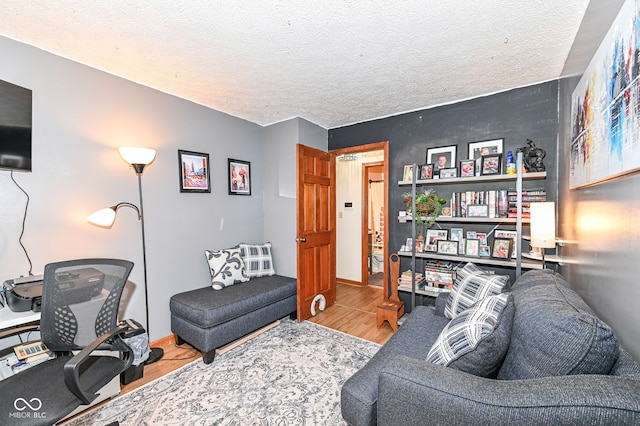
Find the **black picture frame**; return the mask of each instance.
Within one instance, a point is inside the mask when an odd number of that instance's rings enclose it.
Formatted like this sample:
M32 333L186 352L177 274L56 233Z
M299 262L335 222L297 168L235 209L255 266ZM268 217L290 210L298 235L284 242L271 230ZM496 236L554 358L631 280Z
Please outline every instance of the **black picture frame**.
M511 252L512 248L513 240L508 238L494 238L492 250L491 257L501 259L511 259Z
M433 177L434 165L432 164L423 164L420 168L420 178L421 180L425 180L432 179Z
M454 178L457 177L457 168L453 167L454 168L445 168L439 169L439 178L442 179Z
M474 177L476 173L476 161L472 159L471 160L467 159L468 160L461 160L460 163L460 177Z
M178 150L180 193L211 193L210 168L209 154L184 150Z
M242 195L251 196L251 179L250 162L246 161L228 158L228 191L229 195Z
M502 154L492 154L490 155L482 156L480 170L481 168L481 175L498 175L502 173Z
M434 173L441 169L450 168L454 168L457 164L456 159L456 155L457 145L449 145L451 146L446 146L434 148L428 148L426 152L426 159L425 164L434 164ZM444 162L440 160L444 157Z

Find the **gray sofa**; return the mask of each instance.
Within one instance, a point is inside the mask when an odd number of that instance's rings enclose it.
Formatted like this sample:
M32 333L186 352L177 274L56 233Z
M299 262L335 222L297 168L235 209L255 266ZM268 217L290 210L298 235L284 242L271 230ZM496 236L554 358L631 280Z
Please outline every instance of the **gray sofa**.
M418 306L394 335L366 365L344 383L341 393L341 408L344 419L351 425L491 424L496 425L603 424L640 424L640 366L618 343L612 330L604 324L558 274L546 270L526 272L512 285L511 292L515 309L509 317L511 329L507 334L506 353L499 361L494 372L483 377L463 371L468 368L436 365L425 360L430 349L449 320L443 315L447 294L437 298L435 307Z
M170 298L171 328L178 343L187 342L202 352L204 364L210 364L214 359L216 349L288 315L295 320L297 305L297 279L276 275L257 278L253 278L249 281L235 284L220 290L215 290L210 286L177 294Z

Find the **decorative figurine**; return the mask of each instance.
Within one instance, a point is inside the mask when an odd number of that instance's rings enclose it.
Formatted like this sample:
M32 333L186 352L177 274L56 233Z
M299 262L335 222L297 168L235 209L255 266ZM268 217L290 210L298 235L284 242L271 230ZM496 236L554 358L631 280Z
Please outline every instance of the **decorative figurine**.
M517 152L523 152L523 164L525 168L526 172L541 172L546 170L542 160L546 157L546 152L544 149L536 147L535 143L531 140L527 138L527 146L517 149Z

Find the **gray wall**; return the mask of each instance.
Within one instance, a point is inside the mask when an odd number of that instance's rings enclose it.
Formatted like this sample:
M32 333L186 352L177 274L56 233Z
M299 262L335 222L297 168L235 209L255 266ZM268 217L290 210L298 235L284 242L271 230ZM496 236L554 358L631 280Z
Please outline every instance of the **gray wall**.
M402 178L403 166L414 162L425 163L427 148L451 145L457 145L457 160L468 158L468 142L504 138L504 152L526 145L526 139L530 139L548 152L544 162L547 169L547 180L541 182L535 181L525 183L534 187L545 187L549 200L556 200L557 192L556 150L557 142L557 81L552 81L532 86L515 89L450 105L443 106L329 130L329 149L336 149L389 140L389 252L397 251L411 234L410 223L397 222L398 210L406 210L401 194L409 189L396 185ZM465 185L438 185L433 188L447 200L452 191L471 190ZM489 232L492 226L465 224L464 231ZM503 184L474 185L473 190L504 189L510 186ZM410 268L410 258L401 258L401 272ZM514 269L505 269L503 272L515 277ZM443 228L456 227L447 223Z
M640 174L584 189L569 190L569 164L571 128L571 95L580 78L580 75L561 80L559 93L560 129L559 141L560 161L559 188L561 187L559 217L559 235L572 241L560 253L570 262L561 271L592 308L612 327L623 346L633 354L636 359L640 359L640 311L637 306L640 299L640 285L637 278L640 274L640 226L637 219L640 215L640 201L636 195L640 186ZM603 1L590 6L590 12L585 19L572 49L571 56L581 56L580 66L582 73L601 42L618 10L620 1Z
M274 251L274 263L278 274L297 278L296 263L297 256L295 239L296 227L296 144L301 144L321 150L327 150L327 130L301 118L295 118L279 123L264 128L264 162L266 171L264 185L264 240L272 242Z
M121 209L112 230L97 229L86 222L87 215L100 208L126 201L138 204L137 180L134 171L120 158L117 147L129 145L150 147L157 149L157 158L144 172L143 181L150 302L151 340L170 335L169 297L175 293L211 284L203 250L229 247L241 241L256 243L264 241L263 208L277 209L277 203L266 203L263 194L282 165L278 162L268 163L264 159L276 156L265 145L263 127L79 64L0 36L0 50L2 54L1 79L33 90L33 173L14 173L15 180L29 193L30 201L23 241L33 262L33 274L40 274L48 262L85 257L114 257L132 260L135 264L128 287L125 315L145 323L140 225L132 209ZM0 281L28 274L29 266L18 242L26 198L10 179L10 172L0 170ZM212 190L211 194L184 194L179 192L177 149L210 153ZM227 157L251 161L252 193L250 197L228 195ZM295 270L295 256L278 260L278 265L286 272ZM296 221L279 223L282 229L293 226Z

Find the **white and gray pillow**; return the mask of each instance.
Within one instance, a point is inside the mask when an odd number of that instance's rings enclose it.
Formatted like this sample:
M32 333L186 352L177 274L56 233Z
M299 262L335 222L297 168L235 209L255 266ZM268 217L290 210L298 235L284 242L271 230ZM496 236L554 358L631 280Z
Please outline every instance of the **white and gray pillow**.
M507 352L511 336L512 325L515 308L511 292L485 298L459 314L447 324L430 350L426 359L435 364L446 366L478 376L495 378Z
M244 262L246 274L249 278L275 275L272 257L271 247L271 243L268 242L261 245L253 245L242 243L239 246L242 259Z
M452 319L461 312L483 299L490 296L499 294L509 289L509 276L503 275L498 275L491 272L485 271L472 263L467 263L462 269L457 272L455 281L452 289L448 297L444 312L447 318Z
M215 251L206 250L205 255L207 259L211 276L212 286L214 290L220 290L236 283L249 281L249 278L245 272L244 262L241 256L241 251L240 247L236 247Z

